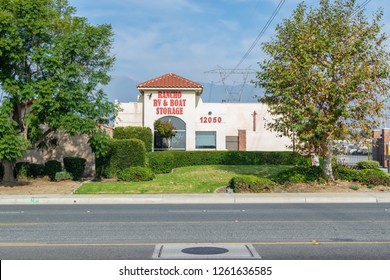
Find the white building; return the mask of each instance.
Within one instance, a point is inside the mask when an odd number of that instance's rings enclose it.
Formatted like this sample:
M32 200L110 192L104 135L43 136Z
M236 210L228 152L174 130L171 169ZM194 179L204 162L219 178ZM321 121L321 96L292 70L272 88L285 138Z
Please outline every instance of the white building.
M122 110L118 115L115 122L115 126L138 126L149 127L154 131L154 122L158 120L171 122L177 131L171 143L173 150L200 150L204 149L215 150L277 151L288 150L287 146L291 145L290 138L280 137L264 128L265 123L273 120L267 111L267 106L260 103L203 103L201 97L203 86L199 84L172 73L169 73L154 79L141 83L137 87L140 93L138 102L124 103L120 104ZM155 134L154 145L154 150L162 150L167 148L165 141Z

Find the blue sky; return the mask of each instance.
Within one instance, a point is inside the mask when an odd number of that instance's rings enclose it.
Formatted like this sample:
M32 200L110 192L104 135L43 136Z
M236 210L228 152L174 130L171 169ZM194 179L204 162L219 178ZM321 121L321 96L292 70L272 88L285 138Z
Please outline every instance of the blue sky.
M204 73L210 70L220 67L225 68L234 68L255 40L275 9L279 5L280 0L69 0L69 3L77 9L77 15L84 16L93 24L108 23L112 25L115 36L112 51L116 57L115 67L111 74L115 85L107 88L108 95L115 95L129 87L128 93L138 94L134 84L126 81L142 82L169 72L173 72L197 82L207 83L220 81L218 74ZM300 1L296 0L287 0L281 8L274 20L253 50L240 67L258 69L257 63L264 58L261 52L260 43L269 40L274 33L276 24L289 17ZM390 9L385 1L372 0L365 6L368 17L381 6L384 11L384 30L390 35ZM232 76L229 82L233 84L242 80L242 76ZM319 0L304 1L309 6L318 5ZM360 4L366 0L356 0Z

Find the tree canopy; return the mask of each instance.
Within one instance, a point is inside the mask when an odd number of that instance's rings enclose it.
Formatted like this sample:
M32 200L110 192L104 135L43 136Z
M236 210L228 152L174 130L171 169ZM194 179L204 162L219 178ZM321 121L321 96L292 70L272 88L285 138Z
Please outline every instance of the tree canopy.
M106 123L115 114L115 107L113 103L109 102L101 87L110 81L108 73L112 68L115 59L110 53L113 36L111 26L106 24L94 26L89 23L86 18L75 16L76 10L68 4L67 0L0 0L0 85L4 95L1 105L3 111L9 111L9 120L4 125L3 121L0 126L8 125L8 136L22 134L29 142L31 147L46 148L56 142L53 132L60 130L73 134L91 134L95 131L97 123ZM15 149L13 158L0 157L0 159L15 161L19 156L18 147L13 140L9 144L9 148ZM13 121L12 129L9 125Z
M331 146L334 140L358 139L360 134L370 135L372 129L378 127L380 118L384 116L384 108L389 95L389 54L385 45L388 36L381 31L382 10L377 11L370 22L366 17L363 10L359 9L354 0L321 0L317 8L309 8L303 3L299 4L290 17L277 26L275 37L262 45L264 52L268 57L260 64L260 70L257 74L256 85L265 89L264 96L258 100L268 105L270 113L275 116L274 122L268 124L269 128L285 136L294 137L298 142L298 148L304 151L317 154L325 158L323 169L328 178L332 178L331 160L332 152Z

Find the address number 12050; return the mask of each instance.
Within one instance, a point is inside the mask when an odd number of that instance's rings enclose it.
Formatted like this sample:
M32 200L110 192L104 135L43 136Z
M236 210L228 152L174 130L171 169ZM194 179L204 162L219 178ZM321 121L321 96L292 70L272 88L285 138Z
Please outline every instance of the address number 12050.
M201 117L200 120L201 123L221 123L222 121L222 117Z

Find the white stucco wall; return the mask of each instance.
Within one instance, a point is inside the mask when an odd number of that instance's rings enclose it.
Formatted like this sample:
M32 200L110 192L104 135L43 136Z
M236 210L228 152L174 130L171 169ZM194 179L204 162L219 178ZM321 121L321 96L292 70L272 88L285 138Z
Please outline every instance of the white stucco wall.
M196 150L195 135L196 131L216 131L216 142L217 150L226 150L226 136L238 136L238 130L246 130L246 150L251 151L282 151L287 150L287 146L291 144L291 139L278 137L276 133L268 131L264 126L266 122L272 121L272 118L267 111L267 106L260 103L203 103L199 95L193 90L187 90L167 91L167 94L160 90L160 95L158 90L146 90L137 103L125 103L121 104L122 111L118 115L114 126L141 126L150 127L153 131L153 124L155 120L165 116L174 116L183 120L186 124L186 150ZM168 112L168 108L171 108L180 114L163 114L164 110ZM254 131L254 113L256 111L256 125ZM181 95L169 95L176 92Z

